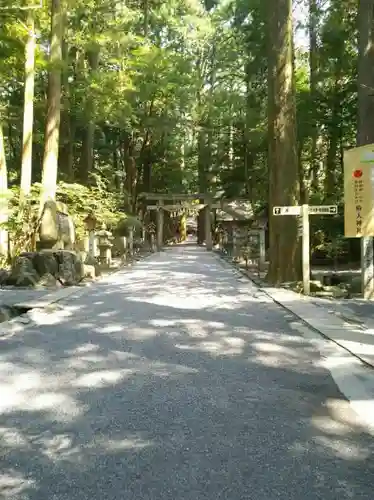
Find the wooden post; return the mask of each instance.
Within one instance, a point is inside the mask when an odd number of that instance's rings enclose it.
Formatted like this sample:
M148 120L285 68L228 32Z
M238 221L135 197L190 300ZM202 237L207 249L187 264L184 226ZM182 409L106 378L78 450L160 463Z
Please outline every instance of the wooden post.
M206 249L210 251L213 247L212 238L211 215L211 204L212 203L208 202L205 207L205 233Z
M307 204L303 204L302 207L302 266L303 286L304 294L309 296L310 292L310 239L309 216L309 208Z
M141 209L140 212L140 219L142 224L141 229L141 237L142 243L144 246L145 240L145 213L146 213L144 209Z
M372 299L374 294L374 267L373 260L374 262L373 245L373 237L361 237L361 274L362 294L364 299Z
M266 258L266 254L265 233L265 229L263 228L259 230L259 267L260 271L265 269Z
M134 228L132 227L129 228L128 243L128 247L130 256L134 255L133 254L133 236Z
M163 203L163 199L158 201L157 220L157 229L156 227L157 235L157 250L160 252L163 246L163 234L164 216L164 212L162 207Z
M96 238L94 229L89 231L88 240L88 253L90 257L95 258L96 256Z

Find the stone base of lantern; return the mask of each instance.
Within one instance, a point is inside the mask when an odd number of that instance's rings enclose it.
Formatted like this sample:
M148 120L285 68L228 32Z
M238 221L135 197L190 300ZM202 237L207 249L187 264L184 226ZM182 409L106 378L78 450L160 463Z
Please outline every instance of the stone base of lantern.
M100 264L106 266L110 266L112 262L112 245L110 246L99 246L99 260Z

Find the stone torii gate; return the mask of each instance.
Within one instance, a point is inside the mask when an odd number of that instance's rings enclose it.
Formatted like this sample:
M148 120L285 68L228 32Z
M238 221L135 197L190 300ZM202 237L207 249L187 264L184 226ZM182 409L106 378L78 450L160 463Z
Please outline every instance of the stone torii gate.
M156 239L157 249L161 251L163 243L164 211L189 210L204 210L205 225L205 241L207 250L212 250L213 246L211 212L214 208L232 215L230 220L250 220L255 219L254 213L251 204L247 198L241 198L229 199L218 197L208 193L182 194L170 194L142 193L137 197L146 201L156 201L156 204L150 205L145 205L145 210L156 211ZM258 232L260 240L260 258L261 262L265 260L265 228L251 230L251 232ZM251 206L244 209L244 215L242 204ZM165 201L169 201L166 205Z
M184 209L189 210L200 210L204 209L205 219L205 234L206 250L212 250L213 246L211 216L211 211L215 208L220 208L220 203L214 203L213 196L206 193L186 194L168 194L142 193L137 198L142 198L147 201L156 201L156 204L152 205L146 205L146 210L156 210L156 239L157 249L162 250L163 242L164 211L166 210L171 212L177 210ZM196 204L191 202L203 199L203 203ZM165 201L169 201L172 200L172 203L165 204Z

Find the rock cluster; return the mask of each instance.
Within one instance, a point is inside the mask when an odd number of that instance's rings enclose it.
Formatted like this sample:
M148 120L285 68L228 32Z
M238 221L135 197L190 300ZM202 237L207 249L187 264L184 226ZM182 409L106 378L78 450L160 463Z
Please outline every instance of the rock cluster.
M4 276L2 280L3 285L17 286L21 287L40 286L70 286L79 284L87 274L93 279L92 266L87 266L83 263L79 254L73 251L67 250L42 250L37 252L24 252L17 257L8 276Z

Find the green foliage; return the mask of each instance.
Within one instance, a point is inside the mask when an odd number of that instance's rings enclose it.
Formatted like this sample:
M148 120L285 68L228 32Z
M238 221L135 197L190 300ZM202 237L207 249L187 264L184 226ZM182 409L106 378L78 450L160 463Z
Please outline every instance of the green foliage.
M115 229L119 224L123 224L127 217L125 213L120 211L120 201L118 196L109 196L105 184L88 188L77 183L71 184L60 182L58 186L57 200L66 204L74 222L77 239L81 240L87 233L84 221L88 214L92 214L96 217L98 226L104 223L111 229ZM18 186L9 191L9 220L4 226L8 229L13 246L13 257L23 251L31 251L34 246L38 223L40 191L40 184L35 183L30 195L20 209L19 204L19 191Z
M246 196L260 211L268 202L267 135L267 27L265 3L258 0L199 1L191 0L110 2L105 0L67 2L63 75L62 115L58 197L68 204L81 235L84 215L93 210L101 221L113 227L126 227L125 219L136 209L129 207L129 189L126 179L130 156L136 160L135 191L184 192L204 189L215 190L229 197ZM305 48L296 46L295 82L296 86L299 158L311 203L342 202L342 150L355 144L357 104L356 0L332 0L326 3L318 2L316 95L311 95L309 53ZM0 45L0 105L5 134L9 182L13 187L19 185L22 143L25 21L26 12L1 12ZM33 200L37 198L43 157L48 65L46 54L49 42L50 4L44 1L43 9L35 10L37 42L33 159ZM322 219L315 229L324 233L323 242L331 241L342 228L338 223L334 237ZM93 163L88 165L88 177L84 178L89 136L93 129ZM318 145L313 153L313 133L317 129ZM17 206L17 193L12 189L12 205ZM308 19L304 19L298 29L308 29ZM18 217L16 212L11 223L13 233ZM317 179L311 180L317 163Z

